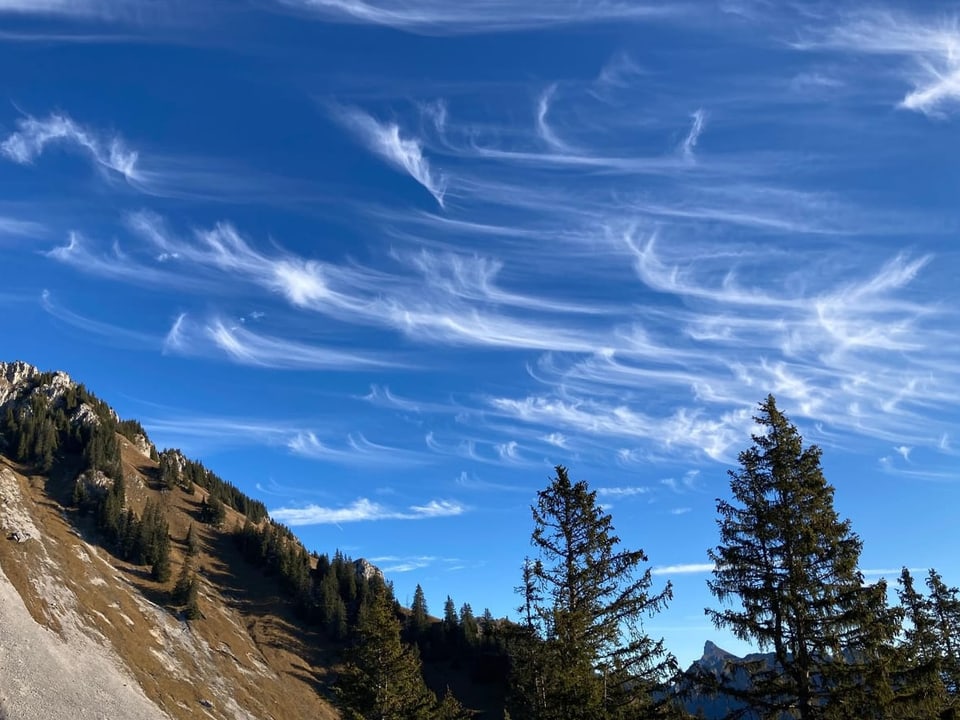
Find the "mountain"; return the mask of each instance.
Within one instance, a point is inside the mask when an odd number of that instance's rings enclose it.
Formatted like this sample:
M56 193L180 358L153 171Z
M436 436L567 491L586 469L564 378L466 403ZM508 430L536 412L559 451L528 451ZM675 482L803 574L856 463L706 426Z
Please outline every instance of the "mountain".
M743 707L744 703L727 694L714 693L704 688L711 681L725 677L727 686L737 690L747 690L750 685L750 672L759 669L768 669L774 665L774 654L753 653L740 657L721 648L710 641L706 641L702 657L693 662L686 672L686 679L678 693L684 699L683 704L688 713L704 720L720 720L733 711Z
M393 603L397 634L420 648L415 656L442 718L503 716L507 667L501 621L475 619L466 603L455 624L428 617L425 627L414 630L380 569L366 560L309 552L288 528L270 519L264 504L175 449L157 450L138 421L121 419L112 408L64 372L43 372L25 362L0 363L0 720L106 718L270 720L337 719L334 685L346 650L356 641L365 599L384 592ZM453 697L465 700L474 711L464 711Z
M339 716L331 702L330 681L336 664L337 644L296 617L296 607L274 578L246 560L233 535L237 527L268 534L278 553L296 545L270 526L262 506L177 453L159 453L138 423L121 420L114 411L63 372L45 373L23 362L0 363L0 696L0 719L47 718L52 720L86 718L332 719ZM121 487L124 502L115 509L125 536L111 539L104 508ZM192 583L194 618L188 619L190 607L174 597L174 581L181 575ZM166 546L148 543L148 518L155 514L166 529ZM204 513L222 507L222 522L203 522ZM359 560L355 572L371 577L380 571ZM160 467L172 467L176 482L166 482ZM200 483L183 476L188 469Z

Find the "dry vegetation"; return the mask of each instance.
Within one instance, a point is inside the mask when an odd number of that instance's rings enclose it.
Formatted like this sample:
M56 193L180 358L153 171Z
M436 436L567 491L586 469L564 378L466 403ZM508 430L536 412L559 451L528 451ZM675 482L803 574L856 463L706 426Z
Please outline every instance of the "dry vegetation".
M68 498L72 477L25 477L22 468L0 456L0 468L11 491L0 500L4 530L0 546L0 567L20 596L33 621L50 630L47 642L77 644L82 637L106 649L121 673L133 678L147 697L172 718L306 718L323 720L340 717L326 699L334 652L319 655L308 649L324 646L295 625L288 606L278 596L274 582L244 563L233 546L229 531L244 518L230 508L220 531L197 520L203 489L190 496L179 489L161 492L157 487L158 465L120 437L129 504L139 513L150 496L162 498L173 538L172 577L176 578L186 554L184 539L192 522L204 545L195 564L201 580L199 602L202 618L186 623L169 601L170 584L154 583L145 568L121 561L88 540L95 539L93 522L61 504ZM20 678L21 695L32 695L37 718L59 702L47 677ZM17 542L7 536L31 523L35 526L26 542ZM108 669L88 666L76 681ZM6 682L0 689L2 699L12 683ZM74 708L73 717L85 717L82 709ZM3 621L8 622L9 607L3 607Z

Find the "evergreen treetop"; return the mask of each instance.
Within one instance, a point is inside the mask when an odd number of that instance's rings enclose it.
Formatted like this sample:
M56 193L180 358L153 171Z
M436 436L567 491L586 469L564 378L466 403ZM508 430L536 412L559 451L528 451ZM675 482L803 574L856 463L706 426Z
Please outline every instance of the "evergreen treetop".
M717 499L720 544L708 553L715 566L709 588L725 608L705 610L718 627L730 629L736 637L773 651L776 664L770 668L754 668L752 687L745 692L728 685L724 691L749 703L760 716L776 718L785 713L803 720L831 717L884 717L872 711L893 700L885 663L899 627L897 613L886 608L885 585L866 586L858 569L861 542L848 520L840 520L833 506L834 491L821 472L819 447L804 447L800 434L777 407L771 395L760 406L755 420L763 432L753 436L753 446L739 454L739 469L730 471L732 501Z

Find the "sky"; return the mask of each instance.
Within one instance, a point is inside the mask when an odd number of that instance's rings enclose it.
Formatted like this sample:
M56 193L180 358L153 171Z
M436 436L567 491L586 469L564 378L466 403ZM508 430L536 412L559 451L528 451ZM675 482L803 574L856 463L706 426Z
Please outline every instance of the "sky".
M367 558L382 568L405 604L419 582L435 615L447 598L514 618L523 559L532 552L530 506L560 463L595 490L625 548L646 550L657 590L672 581L675 599L645 626L687 665L709 639L737 653L749 647L710 625L707 550L718 543L716 500L729 497L728 473L749 443L757 404L771 393L808 442L819 444L838 510L864 541L861 567L868 580L936 567L952 585L960 582L955 546L960 482L960 247L959 243L960 5L944 3L582 0L249 0L197 3L180 0L0 0L0 343L3 358L66 371L146 429L159 447L178 447L261 501L312 550Z

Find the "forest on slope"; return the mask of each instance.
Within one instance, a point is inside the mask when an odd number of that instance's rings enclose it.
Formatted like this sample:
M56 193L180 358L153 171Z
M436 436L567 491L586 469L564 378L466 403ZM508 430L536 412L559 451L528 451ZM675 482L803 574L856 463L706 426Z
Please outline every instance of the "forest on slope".
M858 568L862 544L850 524L833 510L833 488L822 475L820 448L807 445L771 395L758 405L758 432L730 475L730 499L718 501L719 542L709 553L716 566L709 584L718 606L707 611L715 624L754 644L767 655L728 659L718 667L681 670L663 642L646 634L643 622L671 601L672 586L655 588L645 552L622 547L610 516L585 481L574 482L562 465L532 506L532 552L518 575L518 618L512 621L494 619L488 610L477 618L468 602L459 607L447 596L441 619L432 617L419 587L411 608L402 608L379 572L336 551L332 555L309 552L288 528L270 518L264 505L177 450L155 451L138 421L125 421L82 385L64 381L62 374L31 371L3 394L0 452L27 468L71 478L68 498L78 522L95 524L102 546L118 557L144 566L166 589L168 607L188 622L198 617L196 564L188 560L173 579L170 564L171 535L164 493L203 494L195 521L230 536L243 558L278 586L304 626L315 629L340 655L330 694L345 717L441 720L475 715L552 720L706 716L712 699L721 697L724 717L823 719L952 718L960 707L960 593L931 569L922 592L908 570L903 570L892 602L885 582L866 584ZM153 479L157 493L138 512L128 502L119 438L147 448L157 465ZM195 556L196 531L191 525L184 539L188 559ZM244 517L232 527L225 526L226 507Z

